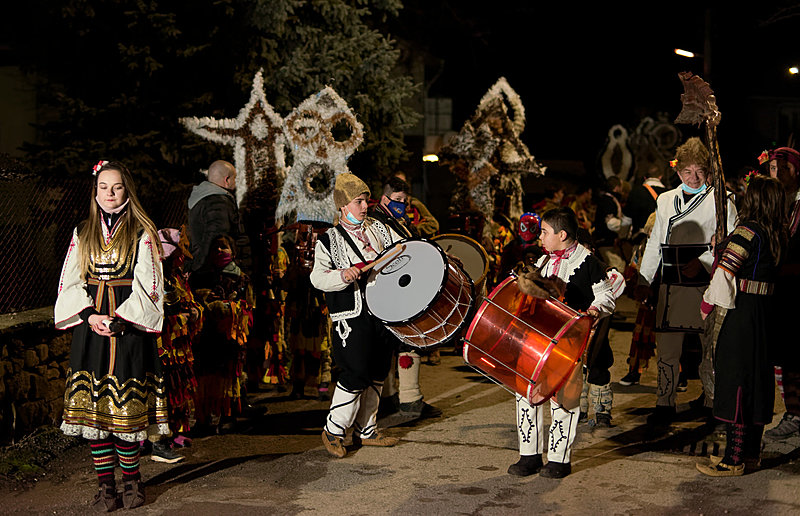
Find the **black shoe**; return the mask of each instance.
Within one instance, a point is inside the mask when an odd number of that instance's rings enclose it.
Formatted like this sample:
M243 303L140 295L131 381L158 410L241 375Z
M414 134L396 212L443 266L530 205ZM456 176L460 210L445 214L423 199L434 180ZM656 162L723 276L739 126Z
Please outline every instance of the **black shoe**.
M185 457L173 451L165 442L160 441L153 444L151 459L154 461L173 464L185 460Z
M510 465L507 471L509 474L517 476L528 476L539 472L543 466L542 454L536 454L538 455L521 456L517 463Z
M440 409L424 402L422 398L416 401L408 403L399 403L399 413L404 416L417 418L424 417L429 418L438 417L443 413Z
M571 463L562 463L550 461L543 467L542 467L539 474L543 477L560 479L565 477L571 473Z
M641 375L639 372L631 371L621 379L618 382L620 385L627 386L639 384Z
M580 423L585 422L588 420L588 412L586 412L580 411L579 416L578 422Z
M683 373L680 373L678 382L676 387L676 391L679 392L686 392L688 389L688 381Z
M606 413L599 413L595 415L594 426L596 428L611 428L611 415Z
M654 412L650 414L647 419L648 424L655 426L666 426L672 423L676 415L676 408L668 406L656 406Z
M387 415L397 413L399 406L399 396L396 392L395 394L381 398L379 403L378 416L379 418Z
M699 397L689 402L690 408L694 410L701 410L705 408L705 393L706 392L702 391Z

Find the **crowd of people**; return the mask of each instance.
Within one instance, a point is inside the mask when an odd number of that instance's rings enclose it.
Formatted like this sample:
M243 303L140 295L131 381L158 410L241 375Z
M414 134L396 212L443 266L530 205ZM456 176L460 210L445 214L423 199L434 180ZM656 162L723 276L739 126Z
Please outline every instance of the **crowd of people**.
M622 386L638 383L651 358L657 357L658 387L649 425L669 425L676 415L676 393L685 389L689 366L680 356L695 342L702 348L697 370L704 394L692 404L705 418L725 425L726 453L697 468L710 476L735 476L758 467L764 426L772 421L776 378L787 409L779 425L765 434L778 440L800 433L800 362L795 349L775 337L793 304L788 299L797 281L800 153L785 147L761 155L762 173L753 171L721 193L709 185L710 156L702 140L691 138L678 148L672 166L675 185L665 185L665 167L654 164L635 186L612 175L596 193L588 185L556 187L515 221L501 213L488 222L468 213L454 213L443 229L400 174L387 178L378 193L352 173L338 174L334 186L335 224L303 220L270 234L269 259L249 259L250 238L243 229L234 192L236 169L222 160L210 164L207 180L194 187L187 204L188 222L184 228L156 228L137 200L134 177L122 163L102 161L96 165L88 218L76 227L64 262L55 309L56 328L73 330L72 350L61 430L88 440L99 486L92 504L101 511L141 506L146 499L138 468L143 449L155 459L173 463L184 458L175 449L191 444L192 435L233 431L238 417L259 412L247 402L248 390L270 387L291 390L290 399L304 397L309 387L330 405L320 438L332 457L345 457L344 438L351 430L354 442L369 446L393 446L399 441L378 429L378 414L392 414L404 421L442 415L440 410L425 402L419 374L422 363L440 364L439 348L421 350L402 341L363 306L364 272L382 252L404 238L433 238L444 230L475 238L489 259L477 293L478 301L523 263L564 283L563 303L598 320L591 345L570 377L551 399L552 428L543 429L543 408L517 396L516 412L520 459L507 469L511 475L561 478L571 473L570 457L578 423L611 427L613 396L610 368L615 361L607 336L619 297L627 293L639 306ZM724 221L716 213L715 195L728 204ZM720 223L729 236L720 243L712 238ZM115 465L122 469L122 488L116 488ZM448 258L463 268L459 257L448 253Z

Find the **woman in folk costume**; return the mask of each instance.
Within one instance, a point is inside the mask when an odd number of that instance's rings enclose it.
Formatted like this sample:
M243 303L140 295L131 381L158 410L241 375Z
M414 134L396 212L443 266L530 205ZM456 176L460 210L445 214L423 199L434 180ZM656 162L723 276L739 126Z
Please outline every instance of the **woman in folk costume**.
M382 387L391 365L393 345L380 321L368 313L362 302L361 267L376 259L379 253L401 238L394 231L378 221L367 216L369 189L361 179L349 173L337 175L333 196L335 205L339 212L339 223L319 237L315 249L314 265L310 278L313 286L324 291L332 324L333 358L340 372L321 439L328 452L335 457L345 457L344 437L349 427L354 427L353 440L358 444L377 446L393 446L399 441L395 438L384 436L377 429L377 413Z
M785 193L778 180L753 174L748 179L748 187L741 207L739 224L722 245L722 251L710 284L703 297L700 314L704 319L718 307L727 309L720 330L714 355L715 375L714 416L727 424L725 457L712 457L710 464L697 464L697 469L708 476L738 476L758 467L764 426L772 421L775 391L774 375L769 346L776 341L777 304L773 293L779 274L779 264L788 240Z
M676 413L677 385L680 367L679 361L686 333L695 333L703 335L705 326L699 315L699 308L703 293L710 279L709 273L713 263L713 256L710 249L717 222L713 187L707 185L710 152L699 138L692 137L677 149L673 166L682 182L679 187L658 195L655 221L641 260L638 284L634 293L638 301L646 301L657 271L662 271L656 310L656 345L658 356L658 385L655 411L648 420L652 424L661 425L670 424ZM705 405L710 408L713 398L713 381L709 361L704 361L699 369L705 392ZM734 229L737 211L730 196L727 201L727 232ZM704 348L710 345L710 338L702 338Z
M100 510L114 510L118 504L115 482L115 462L119 462L124 483L121 502L124 507L133 508L143 504L145 499L139 472L139 441L145 440L149 426L156 425L159 433L168 434L166 392L155 340L163 324L163 280L160 256L161 245L155 228L138 201L130 171L120 163L103 161L96 165L89 215L74 231L62 270L55 310L55 324L58 329L73 328L73 339L65 392L62 431L67 435L83 437L90 441L91 452L99 482L99 489L93 503Z

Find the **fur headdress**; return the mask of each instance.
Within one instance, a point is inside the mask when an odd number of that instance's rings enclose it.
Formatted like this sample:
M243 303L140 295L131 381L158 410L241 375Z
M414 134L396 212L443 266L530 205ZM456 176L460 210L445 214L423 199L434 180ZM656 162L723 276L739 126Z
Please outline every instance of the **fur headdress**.
M673 166L676 171L682 170L688 166L694 164L702 167L708 169L709 165L709 160L710 154L707 148L698 137L691 137L683 144L677 148Z

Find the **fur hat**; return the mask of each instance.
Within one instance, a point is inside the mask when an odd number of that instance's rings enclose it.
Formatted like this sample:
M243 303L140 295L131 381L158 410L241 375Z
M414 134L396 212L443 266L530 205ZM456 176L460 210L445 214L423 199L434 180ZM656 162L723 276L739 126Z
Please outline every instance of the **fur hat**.
M370 190L366 183L356 176L349 173L342 173L336 177L333 195L335 205L337 209L341 208L363 193L370 195Z
M680 171L692 164L698 165L708 169L710 153L698 136L690 138L676 150L674 167L676 171Z

